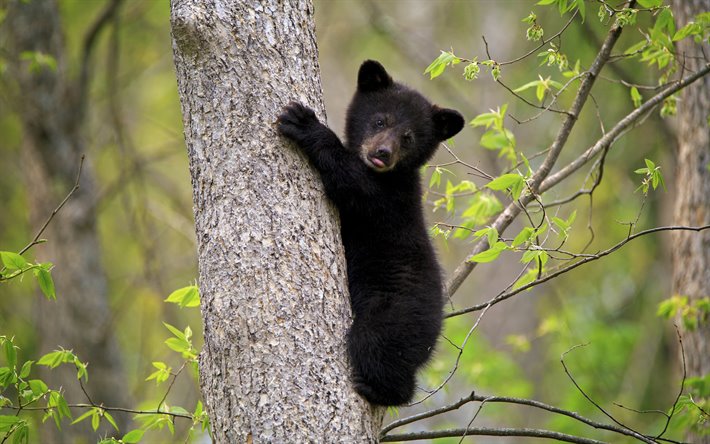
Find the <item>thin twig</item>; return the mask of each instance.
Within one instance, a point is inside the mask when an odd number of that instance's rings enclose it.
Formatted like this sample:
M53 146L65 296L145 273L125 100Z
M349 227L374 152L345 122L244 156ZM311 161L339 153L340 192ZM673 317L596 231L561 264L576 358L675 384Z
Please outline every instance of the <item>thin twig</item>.
M591 398L581 387L574 378L565 363L564 358L567 354L576 349L587 345L589 344L581 344L573 347L563 353L560 358L560 361L566 374L576 388L589 402L606 416L620 427L633 433L634 437L646 443L653 444L655 441L646 437L640 433L630 428L622 423L609 413L600 405Z
M84 163L85 155L82 155L80 159L79 166L75 182L73 187L58 206L53 211L30 243L22 249L19 253L21 255L23 254L35 245L41 243L40 237L53 219L66 203L69 199L79 188L80 179Z
M607 249L591 256L587 256L583 259L557 271L549 274L533 282L529 283L509 292L504 292L484 303L476 305L445 314L444 317L449 318L472 312L479 311L509 298L519 293L548 281L560 275L570 271L580 266L599 259L616 251L636 238L653 233L665 231L676 231L681 230L698 232L710 229L710 225L698 226L700 227L680 226L671 226L657 227L645 230L635 233Z
M138 415L159 414L166 415L177 418L193 419L192 415L181 413L176 413L164 411L159 409L155 410L142 410L119 407L109 407L92 403L78 403L74 404L66 404L71 408L100 408L107 411L112 411L130 413ZM23 410L30 411L45 411L49 409L46 407L23 407ZM6 405L0 408L0 410L19 410L19 407L14 405Z

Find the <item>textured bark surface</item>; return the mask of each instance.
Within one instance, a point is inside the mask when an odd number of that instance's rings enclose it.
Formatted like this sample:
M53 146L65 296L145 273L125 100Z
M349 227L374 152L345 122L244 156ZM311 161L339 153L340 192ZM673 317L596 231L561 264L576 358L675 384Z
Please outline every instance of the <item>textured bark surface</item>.
M696 226L710 224L710 126L707 119L710 115L710 77L706 76L683 91L678 108L677 180L675 188L677 192L675 205L674 224ZM673 252L673 293L688 297L692 300L710 296L710 232L705 231L700 233L679 231L674 233ZM707 320L694 331L682 331L687 363L688 377L710 374L710 324ZM710 0L672 0L673 11L679 27L689 23L698 12L710 11ZM706 62L699 48L690 38L678 43L679 58L684 61L686 70L694 71ZM710 436L700 437L689 437L690 442L710 444ZM710 47L705 44L704 53L709 54Z
M80 82L70 75L66 61L60 16L56 1L44 0L30 2L14 1L9 4L3 37L8 45L8 88L23 125L22 159L33 231L39 228L74 185L81 156L86 149L83 137L84 114L86 103L82 103ZM126 386L120 351L113 333L105 273L101 263L94 196L96 187L90 159L86 159L79 189L56 216L43 235L48 241L28 253L39 261L52 261L55 265L53 272L57 295L57 301L48 301L41 295L37 296L36 322L39 333L39 353L46 353L61 348L71 349L84 361L90 363L87 390L95 403L111 406L129 407L127 392L121 388ZM102 427L98 433L91 430L89 421L58 431L51 421L42 427L42 442L61 443L94 442L99 434L110 434L112 429ZM50 371L38 366L42 378L53 388L62 388L69 403L83 403L87 401L76 379L76 371L67 365ZM20 55L26 51L39 52L54 58L58 64L56 70L44 68L34 72ZM114 417L122 427L129 421L128 415L117 413Z
M323 194L320 179L295 148L277 136L273 124L283 105L294 99L304 102L324 116L311 1L307 0L252 1L202 0L172 0L171 15L174 53L192 178L205 344L200 360L201 386L217 443L268 442L375 442L381 417L352 391L343 343L350 318L345 266L336 213Z

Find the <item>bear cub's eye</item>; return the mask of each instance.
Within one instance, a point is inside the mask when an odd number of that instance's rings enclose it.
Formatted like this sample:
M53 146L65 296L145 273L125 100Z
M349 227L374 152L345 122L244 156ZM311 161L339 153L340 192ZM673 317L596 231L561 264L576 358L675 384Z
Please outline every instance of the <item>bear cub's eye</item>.
M383 128L385 125L384 119L378 118L375 123L375 125L379 128Z

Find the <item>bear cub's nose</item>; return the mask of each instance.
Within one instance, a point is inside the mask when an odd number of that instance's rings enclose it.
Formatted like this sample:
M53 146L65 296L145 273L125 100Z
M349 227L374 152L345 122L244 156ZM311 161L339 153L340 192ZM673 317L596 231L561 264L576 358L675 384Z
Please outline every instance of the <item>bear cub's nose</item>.
M380 160L386 164L388 164L392 154L391 148L382 146L383 147L378 147L373 156L374 157Z

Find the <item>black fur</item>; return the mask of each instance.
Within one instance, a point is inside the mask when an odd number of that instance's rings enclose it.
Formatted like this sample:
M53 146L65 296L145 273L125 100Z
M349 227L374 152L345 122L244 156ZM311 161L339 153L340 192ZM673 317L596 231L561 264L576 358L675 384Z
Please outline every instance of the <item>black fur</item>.
M347 143L343 144L331 130L319 122L312 110L298 103L290 103L278 119L279 132L296 142L320 173L328 196L336 205L341 215L342 237L347 261L349 288L354 319L347 340L355 389L371 403L379 405L401 405L411 400L414 392L416 370L428 360L435 346L442 324L442 279L433 248L429 240L422 211L419 168L433 155L440 142L453 136L461 130L464 120L458 112L433 105L417 92L394 81L377 61L365 61L360 68L357 88L347 113L346 129Z

